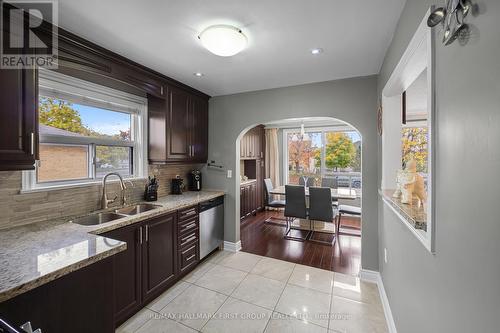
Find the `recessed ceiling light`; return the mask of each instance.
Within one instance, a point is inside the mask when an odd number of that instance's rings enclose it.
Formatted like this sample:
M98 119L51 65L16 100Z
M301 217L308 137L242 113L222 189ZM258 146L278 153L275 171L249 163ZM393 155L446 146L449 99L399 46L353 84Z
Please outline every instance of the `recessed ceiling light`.
M197 72L193 73L194 76L199 77L203 77L204 75L204 74L200 72Z
M317 55L323 52L323 49L321 48L315 48L311 50L311 54L316 55Z
M247 37L243 34L241 30L233 26L225 25L215 25L207 28L198 36L204 47L216 55L226 57L235 55L244 49L247 44Z

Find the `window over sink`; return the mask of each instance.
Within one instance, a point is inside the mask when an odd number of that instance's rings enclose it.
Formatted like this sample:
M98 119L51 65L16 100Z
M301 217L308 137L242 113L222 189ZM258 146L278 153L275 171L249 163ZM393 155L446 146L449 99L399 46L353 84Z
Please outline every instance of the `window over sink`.
M39 160L34 171L24 171L23 176L23 191L81 185L100 181L104 175L110 172L116 172L127 178L141 178L147 176L147 130L146 99L141 97L50 71L39 70Z

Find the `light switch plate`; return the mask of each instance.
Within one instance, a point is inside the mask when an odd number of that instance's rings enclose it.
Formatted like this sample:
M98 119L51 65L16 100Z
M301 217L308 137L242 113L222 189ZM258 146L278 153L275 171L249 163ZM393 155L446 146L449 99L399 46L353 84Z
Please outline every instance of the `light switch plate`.
M227 178L232 178L232 170L227 170Z

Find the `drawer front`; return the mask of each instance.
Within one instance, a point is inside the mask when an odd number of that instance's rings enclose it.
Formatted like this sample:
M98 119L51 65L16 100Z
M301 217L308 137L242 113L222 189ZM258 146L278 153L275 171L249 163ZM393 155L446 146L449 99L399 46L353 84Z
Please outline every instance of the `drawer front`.
M189 233L192 231L199 228L199 222L198 218L192 218L194 219L183 221L184 222L178 224L178 234L181 235L186 235L184 234Z
M198 205L197 205L195 206L194 206L184 209L178 211L178 219L179 223L183 223L182 222L193 218L198 216Z
M178 245L179 243L179 249L185 249L185 248L190 246L193 244L197 245L199 240L198 234L198 230L197 228L188 233L184 235L180 235L179 238Z
M193 244L193 245L188 247L180 252L180 256L179 260L180 266L180 271L183 272L193 267L197 264L198 260L199 253L199 249L197 244Z

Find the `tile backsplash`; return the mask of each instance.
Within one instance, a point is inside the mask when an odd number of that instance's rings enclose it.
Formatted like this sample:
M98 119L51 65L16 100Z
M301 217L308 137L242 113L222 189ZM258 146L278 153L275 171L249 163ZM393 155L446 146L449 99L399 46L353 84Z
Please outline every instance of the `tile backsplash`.
M22 171L1 171L0 176L0 229L66 217L82 215L100 209L100 201L102 188L100 184L63 189L26 193L20 193ZM170 193L170 179L178 175L185 179L187 185L187 173L193 169L200 169L202 165L150 165L149 170L149 175L156 175L159 181L159 196L164 196ZM142 201L146 180L135 180L133 188L129 186L126 194L131 202ZM119 191L119 186L118 182L111 182L108 188L108 193L110 197Z

